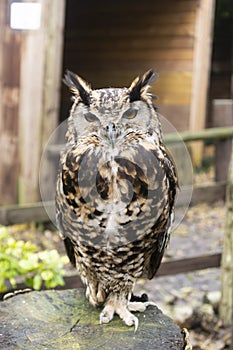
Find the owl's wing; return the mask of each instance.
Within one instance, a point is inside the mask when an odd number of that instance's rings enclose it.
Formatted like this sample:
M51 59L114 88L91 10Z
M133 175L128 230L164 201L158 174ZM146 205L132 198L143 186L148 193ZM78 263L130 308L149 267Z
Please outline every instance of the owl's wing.
M166 247L169 241L170 235L170 227L165 231L161 231L158 235L156 245L155 243L154 248L152 251L147 268L147 275L148 279L152 279L156 273L160 266Z
M168 189L167 187L168 195L168 205L167 210L165 210L158 219L153 228L157 233L152 249L152 252L149 259L148 266L146 267L148 279L152 279L156 273L159 267L170 237L171 226L174 219L174 207L176 192L178 186L177 173L174 163L171 156L164 146L161 146L160 149L162 151L163 157L159 156L156 150L154 152L157 157L159 157L166 176L168 180Z
M61 218L61 214L57 209L56 220L57 226L63 239L67 255L68 256L71 263L75 268L76 266L76 262L75 257L74 246L71 240L68 236L66 236L64 227L63 227ZM58 209L58 204L57 207Z
M74 246L72 242L69 238L70 237L65 237L64 239L64 243L66 251L67 254L71 263L75 268L76 266L76 262L75 255Z

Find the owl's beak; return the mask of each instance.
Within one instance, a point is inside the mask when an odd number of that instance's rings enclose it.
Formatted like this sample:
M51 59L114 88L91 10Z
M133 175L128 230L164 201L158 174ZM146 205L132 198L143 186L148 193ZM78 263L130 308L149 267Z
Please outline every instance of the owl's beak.
M112 147L116 146L115 145L116 133L116 128L114 123L109 123L106 128L107 134L108 137L111 143Z

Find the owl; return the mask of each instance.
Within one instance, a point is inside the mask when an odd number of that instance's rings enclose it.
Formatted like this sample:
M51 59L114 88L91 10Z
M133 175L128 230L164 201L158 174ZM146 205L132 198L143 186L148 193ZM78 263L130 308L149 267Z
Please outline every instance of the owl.
M141 275L152 279L160 265L169 238L173 215L177 184L177 177L174 164L163 143L159 117L153 102L153 96L149 91L156 76L151 69L141 77L137 77L128 88L116 88L94 89L80 77L67 70L64 80L73 94L73 103L68 120L68 126L66 136L66 145L61 154L56 189L56 213L57 225L62 236L71 263L76 267L81 278L86 287L86 295L92 305L102 304L103 308L100 314L100 323L109 323L116 313L126 325L138 328L138 319L133 312L141 312L154 303L142 298L135 299L132 293L136 281Z

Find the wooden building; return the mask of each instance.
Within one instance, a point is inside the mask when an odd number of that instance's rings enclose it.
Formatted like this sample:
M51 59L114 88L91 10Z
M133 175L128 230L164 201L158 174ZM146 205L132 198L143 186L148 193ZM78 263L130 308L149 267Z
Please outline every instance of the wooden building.
M68 116L70 96L66 88L61 85L62 76L66 68L76 72L90 82L94 88L114 86L128 86L134 77L152 67L159 73L159 77L153 88L153 92L159 97L157 103L162 114L179 130L197 130L205 128L212 41L212 32L215 0L167 0L163 1L153 0L120 0L116 1L102 0L31 0L30 3L36 3L41 5L40 27L35 30L10 28L11 6L13 2L28 3L29 1L0 0L0 147L1 151L0 166L0 204L33 202L39 200L38 176L41 154L51 132L58 124Z

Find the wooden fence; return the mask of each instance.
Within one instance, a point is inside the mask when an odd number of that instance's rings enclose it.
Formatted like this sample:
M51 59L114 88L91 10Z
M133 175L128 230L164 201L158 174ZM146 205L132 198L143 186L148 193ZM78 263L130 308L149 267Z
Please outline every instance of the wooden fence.
M49 219L47 213L44 208L44 204L48 208L52 207L53 203L39 203L0 207L0 224L5 225L10 225L25 222L29 222L33 221L40 222L47 222ZM221 253L216 253L216 254L187 258L180 260L172 260L163 262L158 272L157 276L162 276L188 272L208 268L219 267L221 262ZM183 132L178 135L172 134L167 134L165 137L166 144L180 142L180 136L184 142L207 141L214 141L218 140L216 147L222 146L225 147L224 143L232 139L233 133L233 127L224 127L220 128L207 129L199 132ZM208 202L210 203L220 199L225 199L226 181L222 181L208 185L194 186L193 194L191 202L191 206L202 202ZM77 286L77 276L72 275L65 278L68 287ZM53 146L48 151L50 156L57 156L59 152L59 146ZM227 173L228 169L223 169L225 175Z

